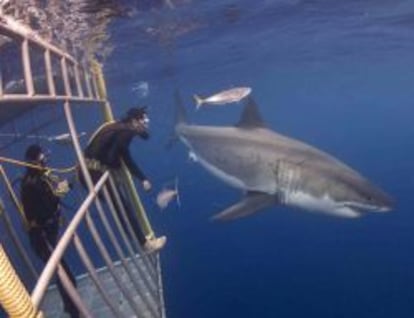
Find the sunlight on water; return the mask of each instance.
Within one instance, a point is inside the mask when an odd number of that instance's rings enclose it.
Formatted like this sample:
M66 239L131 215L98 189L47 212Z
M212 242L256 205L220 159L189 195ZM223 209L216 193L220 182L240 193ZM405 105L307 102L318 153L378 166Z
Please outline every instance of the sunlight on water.
M99 7L99 10L94 9L89 5L91 1L70 1L48 0L44 1L24 0L2 0L0 3L0 10L6 17L10 17L21 23L29 26L39 35L45 39L79 58L89 58L95 55L103 59L112 51L108 41L107 27L113 17L120 13L119 9L115 6Z

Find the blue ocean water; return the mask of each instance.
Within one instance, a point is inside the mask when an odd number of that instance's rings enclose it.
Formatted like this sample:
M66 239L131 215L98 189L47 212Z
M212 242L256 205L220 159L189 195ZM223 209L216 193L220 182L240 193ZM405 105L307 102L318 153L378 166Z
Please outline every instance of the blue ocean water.
M130 106L148 104L151 121L151 139L147 142L135 141L132 154L155 186L153 192L142 196L156 233L168 236L168 242L161 255L167 316L171 318L186 317L412 317L414 313L414 217L412 213L414 181L413 140L414 61L412 57L414 28L414 2L407 0L390 1L378 0L314 0L204 1L120 1L126 14L113 20L109 27L111 54L102 59L110 98L115 115L119 116ZM173 129L174 93L178 89L184 98L190 121L198 124L229 125L237 122L242 109L242 104L205 108L195 112L193 94L207 95L220 90L240 85L253 87L252 93L269 128L313 145L339 158L391 194L396 203L394 211L386 214L369 214L359 219L339 219L276 205L249 218L227 223L210 222L209 218L240 199L242 194L209 174L200 165L189 160L187 151L181 143L168 150L165 146ZM177 177L179 181L181 208L173 203L163 212L155 206L156 192Z
M169 317L410 317L414 315L414 259L412 248L414 244L413 187L414 183L413 138L414 62L412 58L414 26L414 3L410 1L283 1L194 1L171 10L155 9L140 13L136 19L118 21L113 26L114 50L106 62L105 68L112 101L120 112L129 106L142 103L150 106L152 141L138 144L134 151L137 158L157 186L177 176L180 182L181 208L171 207L160 214L156 209L150 214L158 233L168 235L168 243L162 254L167 311ZM160 146L171 130L174 90L178 89L184 97L192 122L213 125L227 125L237 122L242 105L205 108L195 113L191 96L195 93L206 95L222 89L241 85L250 86L267 124L276 131L309 143L341 159L390 193L396 202L394 211L387 214L371 214L356 220L337 219L284 207L275 206L248 218L228 223L209 222L210 217L238 200L243 195L207 173L201 166L190 161L182 144L167 152ZM148 82L149 96L140 99L131 88L132 83Z

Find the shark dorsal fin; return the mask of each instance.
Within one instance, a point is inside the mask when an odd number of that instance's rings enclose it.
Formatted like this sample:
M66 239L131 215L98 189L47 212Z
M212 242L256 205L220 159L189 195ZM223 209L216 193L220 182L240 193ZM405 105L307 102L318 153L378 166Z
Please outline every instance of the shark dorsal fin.
M182 98L180 93L178 89L176 89L174 95L176 107L175 112L175 120L176 124L179 123L183 123L187 121L187 117L186 112Z
M253 99L254 98L249 97L242 113L239 121L236 125L237 127L242 128L250 129L262 127L265 127L265 124L260 114L256 103Z

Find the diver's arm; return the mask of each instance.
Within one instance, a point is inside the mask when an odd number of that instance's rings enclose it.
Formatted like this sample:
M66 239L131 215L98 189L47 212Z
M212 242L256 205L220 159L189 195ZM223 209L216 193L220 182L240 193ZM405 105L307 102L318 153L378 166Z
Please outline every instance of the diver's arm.
M150 191L152 187L151 183L150 182L146 177L141 170L136 164L131 157L128 149L125 149L123 153L123 157L124 161L131 173L141 181L142 186L145 191Z
M123 146L122 154L122 158L124 161L130 172L137 178L141 181L144 182L142 181L148 180L142 171L134 161L131 156L128 148L124 147Z
M149 138L149 134L147 130L143 129L145 130L140 131L138 134L142 139L147 140Z
M39 194L39 200L43 201L45 205L46 204L52 206L57 206L60 202L60 197L55 193L53 184L52 183L46 176L42 176L44 177L39 178L37 186L37 191Z

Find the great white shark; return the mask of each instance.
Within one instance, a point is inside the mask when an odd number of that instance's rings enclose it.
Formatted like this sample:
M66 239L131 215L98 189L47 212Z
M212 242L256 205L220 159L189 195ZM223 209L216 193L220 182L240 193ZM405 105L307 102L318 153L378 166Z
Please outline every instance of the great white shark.
M245 194L241 200L213 217L219 220L229 220L250 215L272 205L288 205L339 217L354 218L369 212L384 212L392 209L392 198L358 173L334 157L303 142L287 137L267 128L253 99L249 98L238 123L234 126L206 126L187 124L185 117L185 111L179 95L176 95L177 111L175 132L178 137L189 149L191 157L215 176L232 186L242 190Z

